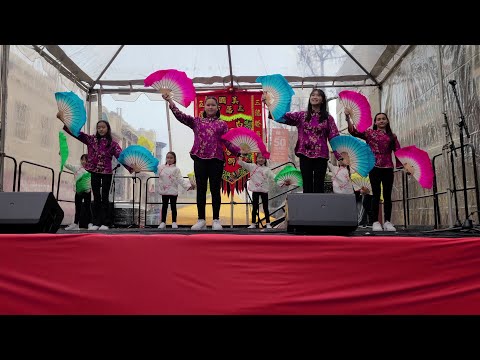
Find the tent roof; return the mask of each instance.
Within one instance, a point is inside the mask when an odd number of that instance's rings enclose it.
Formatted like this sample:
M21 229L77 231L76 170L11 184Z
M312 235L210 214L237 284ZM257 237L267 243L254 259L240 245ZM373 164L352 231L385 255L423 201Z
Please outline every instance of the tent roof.
M407 53L412 46L404 45L208 45L32 45L34 49L49 62L56 65L64 75L71 79L83 90L96 92L100 87L104 93L157 92L156 90L144 87L143 81L149 74L160 69L172 68L184 71L192 79L197 90L217 89L232 85L236 87L252 89L262 87L254 80L259 76L279 73L285 76L293 87L311 87L315 86L332 87L378 86L386 79L399 60Z

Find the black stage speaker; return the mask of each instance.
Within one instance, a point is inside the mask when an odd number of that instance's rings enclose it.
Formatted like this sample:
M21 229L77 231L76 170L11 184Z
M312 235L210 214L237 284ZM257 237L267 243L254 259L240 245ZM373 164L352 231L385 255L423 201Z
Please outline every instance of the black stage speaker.
M56 233L59 228L64 217L64 212L51 192L0 192L0 233Z
M292 193L287 195L286 208L287 232L291 233L332 234L347 234L356 230L358 224L356 198L354 194L313 193Z

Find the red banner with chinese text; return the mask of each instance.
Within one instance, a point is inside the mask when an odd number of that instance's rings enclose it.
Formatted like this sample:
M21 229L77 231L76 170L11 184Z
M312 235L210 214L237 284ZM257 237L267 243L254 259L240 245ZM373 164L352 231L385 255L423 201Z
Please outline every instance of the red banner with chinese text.
M195 99L194 116L202 116L204 110L205 96L214 96L218 99L220 108L221 119L227 122L229 129L239 127L245 127L254 131L262 138L262 104L261 100L262 92L220 90L197 94ZM237 164L235 154L231 154L224 146L225 158L225 162L223 174L223 184L222 188L224 193L230 194L235 188L237 193L241 193L244 189L246 181L249 179L248 172Z

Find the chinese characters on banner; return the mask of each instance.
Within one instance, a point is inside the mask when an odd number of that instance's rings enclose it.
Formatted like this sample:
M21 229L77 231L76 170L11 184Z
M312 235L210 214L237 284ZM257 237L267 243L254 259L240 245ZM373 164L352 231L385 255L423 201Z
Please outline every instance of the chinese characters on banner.
M274 128L272 131L272 140L271 145L270 160L273 162L284 163L289 161L288 155L289 145L289 132L287 129L283 129Z
M262 138L262 104L261 100L262 92L235 91L221 90L202 93L197 95L195 99L194 115L201 117L204 110L205 96L213 96L217 98L219 102L221 117L227 124L229 129L239 127L245 127L254 131ZM222 190L228 194L236 188L238 194L243 191L245 184L248 179L248 172L237 164L236 154L231 154L224 146L225 156L225 163L223 173L223 183Z

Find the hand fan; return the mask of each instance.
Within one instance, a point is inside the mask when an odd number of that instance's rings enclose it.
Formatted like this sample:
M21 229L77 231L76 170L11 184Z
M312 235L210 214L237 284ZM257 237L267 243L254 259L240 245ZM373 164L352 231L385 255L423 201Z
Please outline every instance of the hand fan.
M297 169L292 166L289 165L284 168L275 176L274 181L281 187L290 185L303 186L303 181L301 173L301 171Z
M71 92L56 92L55 97L61 120L72 133L75 136L79 136L81 128L85 125L86 119L86 113L84 105L83 100L78 97L75 93Z
M223 135L222 139L229 141L235 145L241 148L242 153L256 153L261 152L264 158L269 159L270 155L266 148L266 147L261 138L253 131L244 127L240 127L236 128L233 128Z
M420 185L424 188L431 189L433 185L434 174L431 161L427 152L418 148L415 146L407 146L395 151L395 155L400 161L403 165L405 170L411 174L417 179Z
M87 192L91 190L91 174L88 172L86 172L79 177L76 182L76 192L79 193L83 192Z
M372 190L370 181L368 176L363 178L360 174L356 173L352 173L350 177L352 182L353 187L355 191L359 191L363 187L367 188L369 191L369 195L372 195Z
M266 103L273 118L276 119L280 119L286 112L290 111L291 99L294 94L293 90L286 79L280 74L273 74L275 75L260 76L254 81L261 83L263 91L266 93Z
M366 143L355 137L347 135L340 135L330 139L330 144L333 150L338 152L343 158L345 164L350 166L351 172L357 172L364 177L368 175L375 165L375 158L370 148Z
M339 92L339 98L345 108L349 110L351 119L356 128L359 132L363 132L371 126L372 126L372 121L371 108L369 103L366 97L358 92L346 90Z
M150 86L158 90L163 94L167 94L171 95L173 100L185 107L188 107L195 98L196 94L192 80L188 78L185 72L180 71L173 69L169 69L165 70L159 70L149 75L144 81L144 86Z
M67 141L65 133L64 134L61 130L59 133L59 144L61 160L60 168L60 172L62 172L64 166L67 161L69 154L69 150Z
M140 145L130 145L121 152L118 161L122 164L130 167L136 172L152 172L157 173L158 169L159 160L154 157L146 148Z

